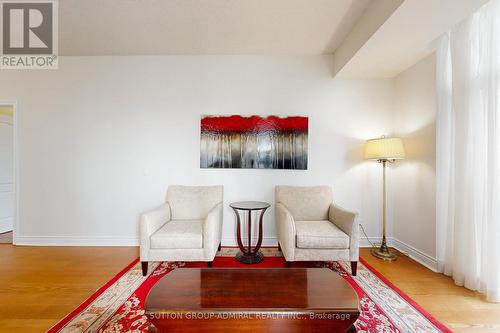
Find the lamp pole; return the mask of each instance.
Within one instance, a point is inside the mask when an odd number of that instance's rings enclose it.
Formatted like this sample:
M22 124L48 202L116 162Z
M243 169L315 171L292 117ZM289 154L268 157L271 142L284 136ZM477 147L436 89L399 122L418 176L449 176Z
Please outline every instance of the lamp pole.
M383 223L383 232L382 243L380 247L372 250L372 255L383 260L392 261L397 259L397 256L389 251L387 244L386 237L386 163L390 161L387 159L380 159L379 162L382 163L383 169L383 209L382 213Z

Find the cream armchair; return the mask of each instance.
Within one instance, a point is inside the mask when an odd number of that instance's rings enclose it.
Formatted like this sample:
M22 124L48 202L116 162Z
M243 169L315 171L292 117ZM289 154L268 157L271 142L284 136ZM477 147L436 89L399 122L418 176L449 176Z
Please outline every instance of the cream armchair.
M223 216L223 186L201 186L197 187L181 186L169 186L167 193L166 203L157 208L142 215L140 222L140 257L143 275L147 274L149 261L206 261L210 267L217 252L220 248Z
M277 186L275 194L277 231L279 246L287 262L300 261L350 261L352 275L356 275L359 256L359 242L357 214L345 210L333 204L331 188L327 186L305 187Z

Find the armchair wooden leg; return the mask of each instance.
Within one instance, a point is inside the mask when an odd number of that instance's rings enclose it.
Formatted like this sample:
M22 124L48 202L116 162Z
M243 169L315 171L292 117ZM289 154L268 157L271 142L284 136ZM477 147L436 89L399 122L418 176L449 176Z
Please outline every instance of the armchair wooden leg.
M288 261L286 261L286 267L289 268L292 266L292 262Z
M145 276L147 275L148 269L148 262L146 261L141 261L142 275Z
M221 243L219 243L218 250L220 252L222 248L221 247Z
M356 261L351 261L351 268L352 276L356 276L357 274L357 266L358 262Z
M278 244L278 251L282 252L281 247L279 241Z
M209 261L207 264L209 268L212 268L213 265L213 261Z

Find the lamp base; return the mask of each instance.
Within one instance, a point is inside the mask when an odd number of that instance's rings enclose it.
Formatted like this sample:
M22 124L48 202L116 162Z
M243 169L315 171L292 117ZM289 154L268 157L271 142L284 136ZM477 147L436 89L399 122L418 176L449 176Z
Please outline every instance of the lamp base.
M397 255L389 251L389 249L383 244L380 248L371 250L372 255L380 259L387 261L393 261L397 259Z

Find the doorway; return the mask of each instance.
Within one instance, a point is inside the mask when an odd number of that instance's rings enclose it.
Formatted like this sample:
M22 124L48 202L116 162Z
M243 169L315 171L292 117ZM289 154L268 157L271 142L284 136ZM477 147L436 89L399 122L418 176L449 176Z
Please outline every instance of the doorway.
M13 235L15 211L15 193L14 170L14 104L0 103L0 244L13 244Z

